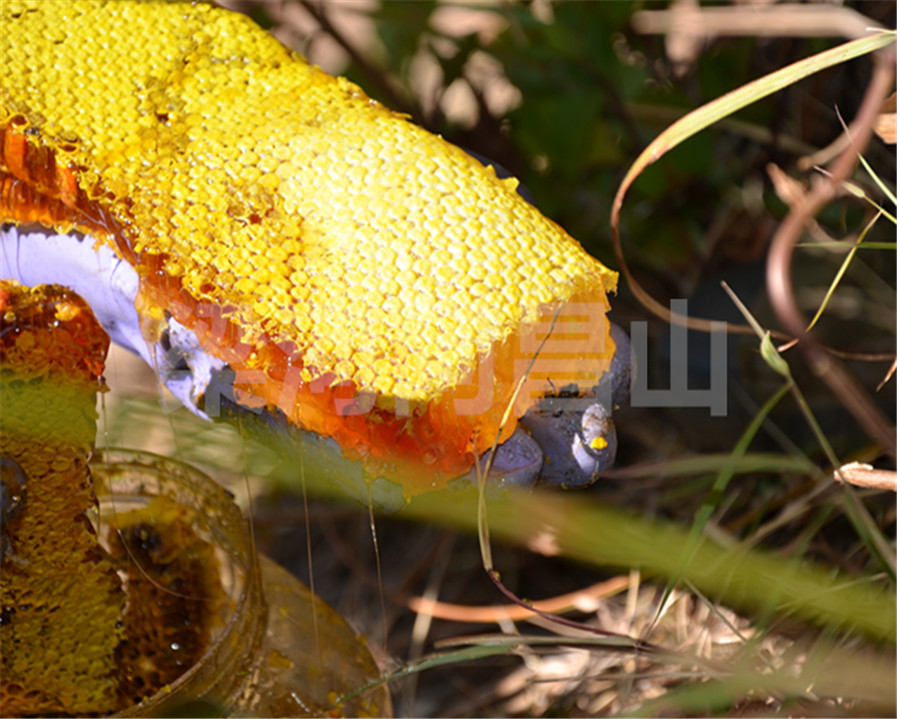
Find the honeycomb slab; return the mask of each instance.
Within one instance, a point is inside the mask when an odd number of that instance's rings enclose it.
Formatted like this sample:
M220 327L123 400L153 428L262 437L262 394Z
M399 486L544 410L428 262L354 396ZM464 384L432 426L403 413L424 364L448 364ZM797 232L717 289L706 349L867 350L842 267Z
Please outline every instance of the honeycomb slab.
M504 413L533 356L532 339L557 311L573 302L602 319L617 277L517 194L514 180L499 180L492 169L367 97L359 87L307 64L247 18L203 2L5 1L0 6L0 221L93 232L135 266L142 277L139 304L149 334L170 315L197 333L203 347L235 368L242 403L284 413L295 425L336 439L347 453L385 475L418 475L421 489L468 470L475 456L496 440ZM605 327L590 353L557 352L554 377L574 377L587 359L593 368L581 382L592 384L609 365L614 346ZM535 399L524 391L507 420L503 438Z

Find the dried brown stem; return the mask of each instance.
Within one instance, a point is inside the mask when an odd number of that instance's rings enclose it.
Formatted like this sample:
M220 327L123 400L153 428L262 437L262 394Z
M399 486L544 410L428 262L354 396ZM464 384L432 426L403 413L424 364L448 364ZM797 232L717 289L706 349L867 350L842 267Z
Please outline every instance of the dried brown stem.
M894 50L892 45L886 54L879 58L862 104L850 130L854 143L834 161L828 176L819 176L804 199L793 206L773 238L767 264L767 285L771 303L783 328L799 340L798 347L812 371L820 376L858 422L889 456L897 460L897 444L894 427L866 391L840 361L828 354L811 333L806 332L807 321L798 307L791 278L791 266L795 247L806 224L829 202L838 194L840 186L855 166L859 153L869 140L882 101L890 90L893 82Z
M834 476L836 480L843 481L858 487L886 490L897 492L897 472L877 469L868 464L853 462L840 467Z
M423 614L427 614L443 620L476 623L525 620L537 615L535 611L517 604L509 604L486 606L472 606L455 604L414 596L409 599L408 605L411 610ZM596 603L599 599L616 594L629 587L630 580L628 576L621 575L576 591L544 600L532 602L532 606L537 610L553 614L571 611Z
M797 36L812 37L840 36L852 38L864 37L871 27L881 28L877 22L850 8L830 5L811 5L792 3L769 5L758 11L757 6L692 8L682 7L657 11L642 11L635 14L632 21L637 32L659 34L678 33L703 37L728 36L793 37Z
M307 0L298 0L299 5L308 12L324 31L332 37L347 53L372 86L376 87L386 104L392 109L419 119L416 110L407 103L393 87L379 70L368 62L345 38L342 34L330 21L324 9L324 3Z

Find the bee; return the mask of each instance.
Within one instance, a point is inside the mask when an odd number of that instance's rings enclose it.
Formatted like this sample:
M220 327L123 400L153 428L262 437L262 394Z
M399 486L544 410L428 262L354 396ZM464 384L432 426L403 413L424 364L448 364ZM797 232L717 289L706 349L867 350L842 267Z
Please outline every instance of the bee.
M25 500L27 476L21 466L14 460L4 456L0 456L0 499L0 555L3 559L14 558L13 554L9 523L22 511Z

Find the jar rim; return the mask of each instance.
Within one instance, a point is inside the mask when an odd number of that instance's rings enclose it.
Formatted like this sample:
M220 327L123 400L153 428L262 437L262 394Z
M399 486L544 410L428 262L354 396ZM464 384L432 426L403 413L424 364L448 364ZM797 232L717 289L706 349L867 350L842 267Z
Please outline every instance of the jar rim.
M230 595L234 603L225 620L199 658L175 680L158 691L113 715L123 717L155 715L193 700L208 700L222 706L233 706L251 690L251 681L259 647L263 641L267 619L267 609L259 559L253 544L250 527L230 492L198 468L180 461L145 451L111 447L95 450L90 462L98 503L115 496L115 484L128 478L130 496L137 488L146 497L162 495L175 500L183 496L195 495L201 507L211 510L203 512L202 521L207 524L216 549L223 551L240 571L242 581L240 586L232 588ZM147 491L154 482L157 492ZM169 492L177 489L177 496L171 497Z

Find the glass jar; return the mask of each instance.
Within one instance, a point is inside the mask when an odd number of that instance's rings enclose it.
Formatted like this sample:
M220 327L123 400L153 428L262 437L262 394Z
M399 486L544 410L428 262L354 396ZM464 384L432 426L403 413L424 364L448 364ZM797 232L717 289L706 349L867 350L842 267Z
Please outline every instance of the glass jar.
M312 596L305 586L282 568L256 553L250 528L229 492L194 467L150 453L111 449L98 452L90 463L99 505L94 521L98 535L110 550L128 516L147 516L160 506L177 507L190 522L189 532L214 548L218 577L225 599L221 620L212 624L208 645L197 661L158 692L121 712L118 716L183 716L189 708L208 704L206 710L233 716L390 716L392 709L388 692L383 684L344 701L339 698L377 680L380 674L364 643L331 608ZM169 651L176 652L181 648L173 641Z

